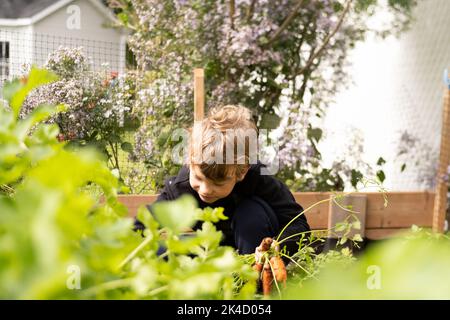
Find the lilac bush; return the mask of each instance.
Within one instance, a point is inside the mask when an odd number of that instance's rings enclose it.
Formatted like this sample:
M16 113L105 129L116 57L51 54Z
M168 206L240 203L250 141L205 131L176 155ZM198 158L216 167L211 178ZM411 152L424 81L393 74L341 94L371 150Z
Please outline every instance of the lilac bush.
M398 34L410 25L412 8L416 5L416 0L389 0L384 8L384 1L372 0L274 0L209 0L205 1L171 0L109 0L110 6L115 9L122 25L131 29L129 45L134 54L141 79L136 96L138 107L133 111L145 118L136 138L138 142L136 156L142 157L158 176L163 176L173 170L174 164L164 158L166 150L174 145L170 139L161 139L162 128L169 126L173 128L185 127L192 124L193 97L192 86L192 70L196 67L204 67L206 80L205 86L207 107L228 104L242 104L254 110L260 128L273 129L279 127L281 118L288 119L281 128L280 143L281 178L287 179L306 170L305 164L321 162L320 153L316 146L322 135L321 120L337 92L347 84L348 54L358 41L362 41L370 31L379 35ZM392 23L381 29L373 30L369 23L370 18L380 12L393 15ZM317 179L339 178L344 174L335 168L324 169L317 174L330 173ZM324 189L342 188L342 183L332 184ZM153 141L146 144L144 140Z
M67 142L69 146L77 147L90 145L96 147L106 156L111 168L120 169L119 160L119 149L132 153L132 144L124 139L126 132L136 129L139 125L137 118L132 112L134 101L135 79L132 72L122 76L109 71L106 66L100 71L93 71L82 48L67 48L61 47L56 51L50 54L45 68L59 75L59 80L50 84L37 88L27 98L21 110L22 117L30 113L33 109L42 104L63 104L67 106L67 111L54 116L49 121L57 124L60 129L59 140Z

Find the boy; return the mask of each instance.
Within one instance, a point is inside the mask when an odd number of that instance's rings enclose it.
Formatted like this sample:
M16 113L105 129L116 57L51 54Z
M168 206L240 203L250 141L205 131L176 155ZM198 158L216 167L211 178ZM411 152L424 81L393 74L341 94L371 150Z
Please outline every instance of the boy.
M293 196L285 184L271 176L261 174L261 169L264 165L250 162L252 156L250 143L243 134L253 130L256 134L256 127L252 119L250 109L238 106L226 106L212 111L209 116L201 122L200 126L195 126L191 131L187 164L181 169L176 177L172 177L166 180L165 186L156 201L173 200L184 194L190 194L196 199L200 208L211 207L224 207L224 214L230 218L217 223L215 227L223 232L224 236L221 244L231 246L237 249L240 254L247 254L254 253L256 248L264 237L276 237L286 224L303 210L301 206L296 203ZM280 238L283 239L291 235L310 230L305 216L301 215L289 225ZM284 242L287 252L292 255L298 251L299 236L295 236ZM240 142L245 141L242 149L236 146ZM137 229L144 227L138 223ZM242 151L240 155L238 150Z

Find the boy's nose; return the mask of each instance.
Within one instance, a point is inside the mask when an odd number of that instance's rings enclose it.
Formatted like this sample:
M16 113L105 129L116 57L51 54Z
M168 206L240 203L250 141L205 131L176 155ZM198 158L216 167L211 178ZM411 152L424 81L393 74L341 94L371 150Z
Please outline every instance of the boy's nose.
M205 196L209 196L212 190L211 189L208 185L204 184L201 184L198 192L203 195Z

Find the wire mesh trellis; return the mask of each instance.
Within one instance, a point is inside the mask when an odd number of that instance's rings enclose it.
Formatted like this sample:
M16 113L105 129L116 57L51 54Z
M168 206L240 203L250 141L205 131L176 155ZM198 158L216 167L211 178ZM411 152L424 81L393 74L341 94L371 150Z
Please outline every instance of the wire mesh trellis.
M126 66L126 55L124 45L118 36L117 42L107 41L103 41L46 34L28 32L0 28L0 85L6 80L10 79L23 73L23 68L33 64L42 67L48 59L49 54L61 47L72 48L82 47L84 52L88 59L92 71L100 70L104 64L108 64L111 71L115 71L121 73L125 72Z
M43 67L47 61L50 54L61 48L66 48L70 49L81 48L83 53L87 58L90 70L86 72L95 72L107 69L111 72L117 72L119 75L125 73L129 67L130 70L136 68L132 59L127 59L128 56L124 45L119 36L116 42L77 38L66 36L61 36L23 31L12 29L0 28L0 100L3 85L5 81L24 75L29 69L31 65L35 65L39 67ZM143 163L130 160L127 153L119 149L117 156L122 177L129 183L133 184L132 191L138 193L148 192L152 191L151 183L147 177L145 166ZM129 132L123 137L124 141L130 142L134 147L134 132Z

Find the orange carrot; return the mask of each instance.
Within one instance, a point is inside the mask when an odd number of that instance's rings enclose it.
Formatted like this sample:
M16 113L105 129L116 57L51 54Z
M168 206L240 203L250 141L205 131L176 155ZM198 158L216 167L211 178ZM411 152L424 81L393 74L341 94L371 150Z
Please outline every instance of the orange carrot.
M271 292L273 279L273 275L269 264L267 262L264 266L264 268L262 274L262 284L263 292L264 296L269 296Z
M272 265L274 276L277 282L281 282L285 285L287 278L287 273L286 268L284 262L280 256L273 256L270 260L270 264Z
M258 272L259 275L261 271L262 271L263 265L262 263L261 263L257 262L252 266L253 270L254 270Z
M258 289L258 291L261 287L261 272L263 268L263 264L257 261L252 267L252 269L256 271L258 275L257 282L256 282Z

